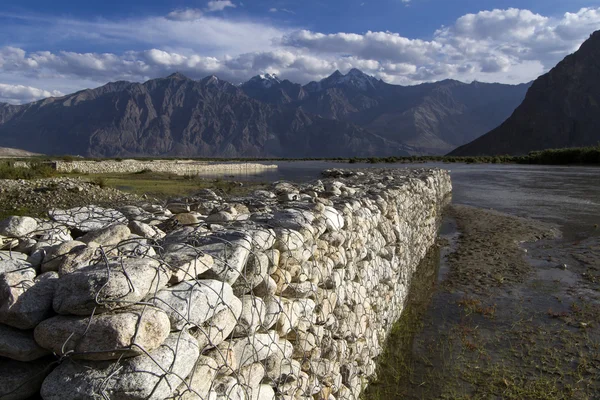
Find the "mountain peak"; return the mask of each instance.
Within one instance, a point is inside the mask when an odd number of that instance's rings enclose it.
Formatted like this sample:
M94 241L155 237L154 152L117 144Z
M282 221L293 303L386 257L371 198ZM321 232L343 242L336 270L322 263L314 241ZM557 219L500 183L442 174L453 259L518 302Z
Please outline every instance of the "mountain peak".
M501 125L471 142L453 151L450 155L461 156L509 154L518 155L545 149L596 146L600 138L597 127L600 122L598 111L600 102L600 69L597 61L600 57L600 31L596 31L581 46L575 53L567 56L548 72L535 80L529 89L523 101Z
M176 72L166 77L166 79L183 80L188 80L189 78L181 73L180 72Z
M260 86L265 88L269 88L282 82L275 74L265 73L267 74L261 74L253 77L247 82L241 85L243 86L254 85Z
M347 75L354 76L369 76L360 70L356 68L352 68L348 73Z

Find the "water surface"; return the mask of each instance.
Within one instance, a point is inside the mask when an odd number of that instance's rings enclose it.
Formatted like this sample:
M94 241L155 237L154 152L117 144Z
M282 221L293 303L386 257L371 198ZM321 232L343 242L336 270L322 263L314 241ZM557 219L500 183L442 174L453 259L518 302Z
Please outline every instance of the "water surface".
M318 179L322 170L330 168L348 168L352 169L373 168L412 168L435 167L450 170L453 186L453 202L485 208L490 208L515 215L533 218L558 224L568 238L580 238L600 234L600 230L593 225L600 225L600 168L596 167L495 164L420 163L416 164L385 164L349 163L329 161L290 161L288 162L275 162L279 168L260 173L236 174L234 179L268 181L287 180L297 182L302 182Z

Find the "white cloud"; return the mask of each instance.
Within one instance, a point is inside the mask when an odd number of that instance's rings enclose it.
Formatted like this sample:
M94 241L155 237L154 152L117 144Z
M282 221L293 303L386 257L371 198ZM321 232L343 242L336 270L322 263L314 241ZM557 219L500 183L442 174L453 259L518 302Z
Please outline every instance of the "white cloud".
M26 31L20 31L17 26L0 26L0 35L13 32L24 40L30 35L38 48L43 45L43 38L50 37L58 41L66 32L90 43L138 49L106 53L84 53L68 51L24 51L25 46L9 46L0 48L0 79L7 84L21 87L36 86L66 92L119 79L138 81L165 76L178 70L196 79L212 74L237 83L259 73L269 72L300 83L323 78L336 69L346 72L352 68L358 68L390 83L411 84L450 78L468 81L474 80L513 83L529 81L551 68L567 54L572 52L595 30L600 28L600 8L584 8L555 19L525 10L513 9L485 11L460 17L452 25L438 29L429 40L404 37L396 32L323 33L278 26L270 23L209 16L196 9L176 10L163 17L149 17L118 21L58 19L37 19L29 24ZM14 102L26 101L24 96L3 96ZM43 91L28 98L33 99L48 94Z
M276 8L271 8L270 7L269 12L273 13L277 13L278 11L278 9Z
M166 18L171 20L182 21L194 21L200 19L203 15L202 11L198 9L191 9L183 9L175 10L169 13Z
M219 11L223 11L224 9L229 7L234 8L237 6L234 4L229 0L212 0L208 2L207 7L207 11L212 12Z
M29 86L5 84L0 83L0 102L16 104L21 104L53 96L54 97L62 96L63 93L56 91L48 91Z

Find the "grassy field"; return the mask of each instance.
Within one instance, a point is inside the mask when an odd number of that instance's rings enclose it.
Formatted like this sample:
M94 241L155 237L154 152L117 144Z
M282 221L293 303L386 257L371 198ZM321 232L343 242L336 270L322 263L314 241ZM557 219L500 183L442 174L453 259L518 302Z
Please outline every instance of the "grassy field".
M59 173L43 162L32 162L30 168L15 167L11 161L0 161L0 179L26 179L24 180L58 177L76 177L96 184L101 187L109 187L118 189L122 191L139 195L146 195L162 199L170 197L190 195L201 189L209 188L227 195L243 195L257 189L266 187L266 183L254 182L248 182L242 183L231 180L217 179L206 179L196 176L181 176L173 174L148 171L143 171L136 173L118 174L120 173L105 174Z
M145 171L140 173L122 174L106 174L90 175L70 174L67 176L77 176L82 178L94 182L103 187L110 187L138 195L146 195L159 198L165 198L179 196L191 195L202 189L208 188L223 194L234 196L239 196L247 194L254 190L263 188L267 186L265 183L246 182L242 183L230 180L212 179L204 179L194 176L181 176L170 174Z

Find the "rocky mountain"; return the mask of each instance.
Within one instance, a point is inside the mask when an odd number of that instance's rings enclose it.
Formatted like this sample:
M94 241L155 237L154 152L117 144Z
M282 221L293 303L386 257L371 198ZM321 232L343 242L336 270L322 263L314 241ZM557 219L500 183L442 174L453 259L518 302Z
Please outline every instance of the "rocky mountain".
M10 148L4 147L0 147L0 158L5 157L29 157L38 156L41 154L26 151L19 149Z
M327 78L303 86L268 74L256 76L238 87L212 76L196 82L178 73L143 83L113 82L98 88L85 90L59 98L50 98L20 106L0 104L0 146L13 147L46 154L76 154L88 156L160 156L247 157L321 157L378 156L420 154L441 154L469 141L501 123L514 109L524 96L527 86L474 83L467 84L452 80L407 87L389 84L354 69L344 75L337 71Z
M308 113L301 108L286 108L258 101L247 96L240 88L212 76L199 81L191 80L180 74L174 74L166 78L152 80L144 83L114 82L96 89L86 90L58 98L51 98L21 106L3 106L0 128L0 145L48 154L76 154L90 156L137 156L276 157L339 157L406 154L401 146L347 122L327 119Z
M311 82L303 87L288 81L271 80L267 81L262 77L255 77L241 87L247 95L261 101L302 109L325 118L354 123L375 134L407 146L412 154L443 154L478 137L503 122L524 98L530 84L514 85L490 84L475 82L468 84L451 80L412 86L391 85L354 69L344 76L338 71L319 82Z
M523 102L505 122L485 135L453 151L451 155L461 156L510 154L515 155L526 154L531 151L545 149L597 145L600 141L600 66L600 31L596 31L574 54L568 56L549 72L534 81Z

